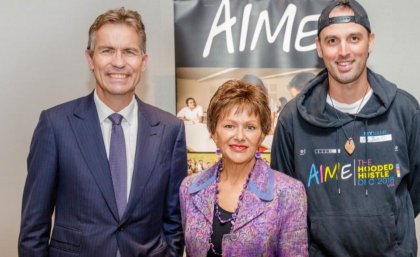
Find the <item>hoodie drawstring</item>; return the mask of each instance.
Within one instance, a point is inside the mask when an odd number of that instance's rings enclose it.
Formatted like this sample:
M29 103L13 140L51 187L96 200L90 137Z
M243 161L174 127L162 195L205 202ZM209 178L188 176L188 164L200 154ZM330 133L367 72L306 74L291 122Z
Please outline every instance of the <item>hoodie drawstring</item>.
M368 142L367 130L368 126L368 121L369 120L365 119L364 124L364 128L365 134L364 132L365 142L365 148L364 159L367 160L367 156ZM367 198L368 196L368 183L366 183L365 186L365 194Z
M338 157L340 148L336 148L335 160L335 164L337 168L336 175L336 183L337 189L339 196L341 193L341 185L338 173L340 173L340 168L338 162ZM338 128L335 132L336 136L336 146L338 147L340 145L339 138L339 130Z

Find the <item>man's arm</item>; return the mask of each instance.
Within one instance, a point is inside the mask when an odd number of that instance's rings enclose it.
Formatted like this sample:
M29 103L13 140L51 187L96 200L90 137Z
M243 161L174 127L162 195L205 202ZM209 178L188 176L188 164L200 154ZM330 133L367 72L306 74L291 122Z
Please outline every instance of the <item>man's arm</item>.
M27 161L28 172L23 195L20 232L18 246L19 257L44 257L48 256L48 246L50 237L51 223L51 218L55 204L56 181L57 159L57 153L54 135L47 113L43 111L33 136Z
M199 123L203 123L204 116L204 112L202 106L199 105L197 106L198 110L198 121Z
M284 115L280 115L275 131L273 138L271 153L271 168L275 170L280 171L289 175L293 177L294 171L294 152L293 135L286 128L284 121Z
M163 229L170 252L170 257L180 257L183 253L184 243L181 219L179 197L179 190L182 180L187 176L187 158L186 151L185 130L183 122L179 122L179 129L175 144L172 152L171 167L166 198L166 203L164 212Z
M180 119L184 121L185 121L189 120L186 118L185 111L185 107L183 107L177 114L176 116Z
M420 211L420 111L418 107L413 119L411 130L411 137L408 142L409 146L409 150L410 170L409 176L408 187L413 205L414 211L414 215L417 216Z

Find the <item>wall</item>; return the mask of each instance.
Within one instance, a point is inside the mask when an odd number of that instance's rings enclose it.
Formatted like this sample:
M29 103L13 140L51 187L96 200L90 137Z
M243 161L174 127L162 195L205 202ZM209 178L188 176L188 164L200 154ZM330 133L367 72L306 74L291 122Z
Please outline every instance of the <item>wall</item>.
M420 74L418 70L420 67L420 58L419 45L420 35L418 31L420 24L420 20L415 16L416 12L420 7L420 1L408 0L401 2L389 0L381 1L376 1L360 0L360 3L365 6L369 16L372 30L376 35L375 46L369 62L370 67L384 76L389 80L395 83L400 87L410 92L419 100L420 98L420 87L416 85L420 78Z
M0 117L4 118L0 128L0 163L2 168L0 178L0 201L1 205L0 234L0 246L1 256L13 257L18 255L16 248L19 225L20 209L23 186L26 175L26 161L30 140L41 110L71 99L87 94L93 89L93 80L87 67L84 55L87 39L87 31L96 16L106 10L123 6L139 10L143 16L148 36L149 67L137 93L146 101L174 113L175 109L175 93L173 31L173 3L169 0L134 0L130 1L118 0L84 0L62 1L46 0L40 1L0 0L2 7L0 11L0 91ZM373 29L376 33L376 46L370 59L370 66L390 80L412 93L420 100L420 87L416 85L420 79L420 55L418 51L420 36L418 30L420 23L417 13L420 8L420 1L408 0L403 2L391 0L374 1L360 0L368 11Z

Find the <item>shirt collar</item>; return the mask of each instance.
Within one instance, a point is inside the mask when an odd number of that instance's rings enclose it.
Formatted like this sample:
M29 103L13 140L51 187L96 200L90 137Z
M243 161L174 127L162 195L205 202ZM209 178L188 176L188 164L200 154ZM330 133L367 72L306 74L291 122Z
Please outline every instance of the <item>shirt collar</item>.
M94 100L98 114L99 120L102 123L107 121L110 114L116 113L110 108L101 100L97 94L96 89L94 91ZM134 95L130 103L125 108L118 112L118 113L124 117L124 118L128 123L130 126L135 120L135 114L138 107L137 104L137 100L136 102L135 97Z

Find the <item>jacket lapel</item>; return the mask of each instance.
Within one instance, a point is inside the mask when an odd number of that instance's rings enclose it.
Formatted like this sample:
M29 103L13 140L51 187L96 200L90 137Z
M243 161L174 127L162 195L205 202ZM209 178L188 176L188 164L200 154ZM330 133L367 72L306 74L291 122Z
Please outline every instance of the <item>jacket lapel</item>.
M238 216L234 225L233 231L236 231L251 221L259 216L264 212L267 202L272 201L274 194L274 177L272 173L273 172L262 160L257 160L247 189L244 193L244 197L239 210ZM188 191L192 196L192 201L194 205L203 215L206 221L211 225L213 221L214 209L216 171L220 164L217 164L198 175L189 187Z
M198 175L189 188L189 192L192 196L192 201L194 205L203 215L208 223L212 225L213 219L214 206L215 194L215 190L216 170L219 165L214 165L214 166Z
M164 126L161 121L156 119L156 114L155 116L149 107L137 98L136 98L138 105L138 127L136 149L134 162L134 166L131 190L126 210L123 216L123 221L126 220L141 198L149 178L151 175L157 159L160 153L159 148L161 144L161 140L164 130Z
M235 224L234 223L233 231L235 231L246 225L248 223L259 216L264 212L267 202L272 201L274 193L274 177L270 168L261 160L257 160L249 183L247 189L244 193L244 195Z
M117 207L113 189L112 179L104 144L97 111L93 98L93 92L91 94L81 99L80 104L75 110L73 116L69 116L69 121L79 146L80 150L89 169L102 193L115 219L119 219Z

